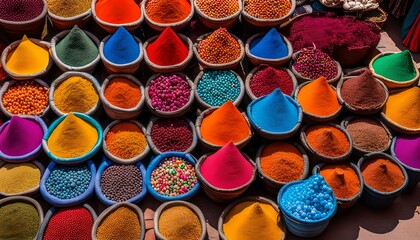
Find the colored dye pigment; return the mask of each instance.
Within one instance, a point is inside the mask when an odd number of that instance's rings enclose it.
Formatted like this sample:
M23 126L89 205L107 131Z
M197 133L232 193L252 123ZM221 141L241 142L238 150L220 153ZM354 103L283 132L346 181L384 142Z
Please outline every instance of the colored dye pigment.
M82 67L87 65L93 62L99 55L98 48L91 38L82 30L76 25L68 33L65 37L58 41L55 48L57 56L63 63L71 67Z
M112 165L105 169L102 174L100 182L101 189L103 194L109 199L116 202L121 202L126 201L134 197L142 192L142 175L139 168L133 165Z
M404 183L404 175L400 167L388 159L383 159L377 158L375 159L371 159L364 161L361 167L361 170L364 181L365 184L376 190L380 192L391 192L396 190L401 187Z
M182 206L175 206L169 207L163 210L159 217L158 224L158 229L159 233L167 239L176 239L193 240L200 239L202 233L201 224L200 220L196 213L188 207L180 205Z
M142 130L137 124L130 122L122 122L115 125L110 129L105 138L106 146L109 152L113 155L119 158L126 159L130 159L140 155L142 153L143 153L147 146L146 138Z
M121 108L128 109L136 107L139 103L142 97L140 86L130 80L126 78L117 77L110 80L104 91L104 95L107 101L111 104L117 107Z
M272 93L257 100L254 100L248 112L249 117L251 121L255 125L262 130L269 132L276 133L286 133L292 131L299 121L299 113L298 108L296 104L293 99L286 97L277 87Z
M396 157L403 163L408 166L416 169L420 169L420 138L417 134L412 136L397 136L396 138L394 150Z
M235 106L231 101L228 101L211 113L204 118L201 124L200 130L202 138L208 142L212 144L223 146L229 142L237 143L246 139L251 133L250 128L246 120L239 110Z
M412 57L409 50L405 50L398 53L394 53L389 55L385 55L378 58L374 61L372 66L376 74L397 82L404 82L412 80L416 77L416 72Z
M85 193L89 186L91 179L91 173L86 164L78 166L70 166L56 165L51 171L45 183L45 187L48 193L53 196L60 199L71 199L79 196Z
M193 141L193 132L189 124L185 119L181 118L172 118L168 119L160 118L152 125L151 138L153 143L157 149L161 152L175 151L179 152L183 152L187 150L192 145Z
M240 58L241 54L241 46L237 40L224 28L219 28L205 38L198 42L197 49L200 58L207 62L211 64L223 64L232 62Z
M293 66L296 71L304 77L313 80L323 76L328 80L336 78L338 74L338 69L337 64L330 56L319 49L313 48L304 48L299 51L299 54Z
M293 81L288 72L282 69L277 69L270 66L261 66L255 73L252 77L249 84L251 91L254 96L258 98L269 94L273 92L276 88L280 88L283 93L290 96L292 94L294 86Z
M358 176L355 170L348 164L333 164L331 165L327 165L323 167L320 171L320 175L324 177L325 181L332 189L336 197L342 199L348 199L354 197L358 192L360 188L361 184L359 180Z
M218 106L223 105L226 101L230 100L234 102L239 96L241 91L241 86L239 81L236 75L232 72L228 70L212 70L208 71L205 71L197 85L197 94L203 101L211 106Z
M177 23L182 21L188 17L191 11L192 6L190 4L189 0L174 0L170 1L164 0L147 0L145 7L145 12L150 19L154 22L162 24L166 24Z
M201 12L210 17L218 19L228 17L238 12L239 10L239 1L237 0L196 0L195 3L197 7Z
M250 44L250 53L255 56L261 58L272 59L276 59L283 58L287 56L289 52L287 45L283 38L274 27L262 36L255 38Z
M383 111L387 117L396 123L406 128L413 129L420 129L420 87L412 87L395 93L391 93Z
M189 51L187 44L183 42L177 34L168 26L157 38L156 40L149 44L146 48L147 55L150 61L157 65L164 66L169 66L179 64L181 63L188 57Z
M202 175L205 180L211 185L216 188L225 189L234 189L243 186L251 181L253 175L254 169L253 165L248 161L236 147L232 142L229 142L219 150L213 154L204 159L200 169Z
M0 0L0 19L8 21L20 22L27 21L31 20L37 17L42 13L44 6L44 2L41 0Z
M357 118L349 123L346 129L352 138L353 146L367 152L374 152L383 151L387 149L389 145L389 136L385 128L377 121L373 119L367 118Z
M109 61L116 64L127 64L132 62L136 60L140 55L141 50L138 43L130 33L123 27L119 27L117 31L111 35L111 37L105 42L103 50L105 58Z
M141 227L140 218L136 212L130 208L123 206L121 206L108 214L99 225L96 231L96 237L98 240L121 239L141 239Z
M7 194L17 194L32 190L39 186L40 181L41 177L41 172L39 168L35 164L31 163L22 163L16 164L8 163L0 167L0 192Z
M140 6L133 0L97 0L95 7L96 14L98 18L105 22L113 24L126 24L131 23L137 21L141 18L142 12Z
M76 16L84 13L90 10L92 0L46 0L48 7L49 12L60 17L62 17L67 18Z
M24 202L15 202L7 204L0 206L0 239L9 240L19 240L24 239L26 240L35 239L38 229L40 225L40 219L39 214L36 208L31 204Z
M335 127L328 125L317 125L307 128L305 132L307 142L310 147L318 153L325 156L332 157L339 157L345 154L349 151L350 147L349 141L343 131Z
M9 122L2 130L0 133L0 151L5 154L11 156L20 156L31 153L38 148L41 144L44 133L43 130L39 124L29 119L21 118L17 116L13 116Z
M290 0L244 0L244 11L250 15L256 18L261 19L277 19L282 17L289 13L291 9L292 5Z

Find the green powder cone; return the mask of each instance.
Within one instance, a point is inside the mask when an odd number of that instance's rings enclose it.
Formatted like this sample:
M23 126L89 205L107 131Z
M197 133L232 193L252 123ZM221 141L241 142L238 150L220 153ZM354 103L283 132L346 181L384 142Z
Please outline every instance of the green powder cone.
M408 50L406 50L399 53L396 53L380 57L373 62L373 68L376 74L398 82L405 82L413 79L416 75L415 67L410 53Z
M56 46L56 52L58 57L61 61L67 65L74 67L81 67L86 65L92 62L97 58L98 54L98 49L94 42L86 35L87 34L76 25Z

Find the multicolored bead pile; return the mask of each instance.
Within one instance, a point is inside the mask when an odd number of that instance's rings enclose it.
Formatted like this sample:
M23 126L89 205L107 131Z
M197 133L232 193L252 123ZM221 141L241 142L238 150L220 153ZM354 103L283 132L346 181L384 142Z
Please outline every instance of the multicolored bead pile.
M172 197L187 193L189 191L194 188L197 183L197 178L194 167L191 163L187 162L185 159L178 157L170 157L163 159L160 163L152 172L150 181L153 188L156 192L162 195Z
M235 74L228 70L213 70L211 71L206 71L201 78L198 83L197 87L197 91L198 95L203 101L212 106L220 106L227 101L230 100L234 102L240 94L241 90L241 86L239 81Z
M304 77L312 79L316 79L322 76L326 77L328 81L336 77L338 72L337 64L335 62L330 56L319 49L311 48L305 48L301 50L297 59L293 66L297 72L301 74Z
M87 190L91 179L91 174L87 166L88 165L66 167L68 166L57 166L52 169L50 174L46 182L46 189L51 195L61 199L71 199L81 195Z

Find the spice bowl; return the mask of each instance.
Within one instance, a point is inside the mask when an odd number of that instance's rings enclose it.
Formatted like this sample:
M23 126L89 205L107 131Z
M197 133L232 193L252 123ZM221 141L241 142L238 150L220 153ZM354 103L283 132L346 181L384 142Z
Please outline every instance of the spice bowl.
M269 95L266 95L254 100L248 105L247 110L247 114L250 122L254 128L257 133L264 138L272 140L284 140L289 138L296 134L298 132L302 122L303 117L303 113L302 108L298 102L291 97L286 95L284 95L285 97L290 103L296 107L298 114L298 120L292 129L286 132L272 132L262 128L262 127L258 126L253 117L252 110L253 106L268 96Z
M49 10L48 11L48 18L50 21L55 30L60 31L66 30L70 29L76 25L77 25L81 28L82 28L87 25L91 18L92 14L91 8L90 7L87 11L71 17L65 17L59 16L53 13Z
M6 63L8 58L9 53L10 53L15 49L16 49L21 42L21 40L16 40L9 45L5 48L1 55L1 64L4 70L7 74L9 76L13 79L18 80L27 80L37 78L39 78L47 74L53 65L53 60L50 53L49 58L48 65L41 71L37 73L31 74L21 74L13 72L8 68ZM33 38L29 38L30 41L39 46L49 51L51 46L49 42L47 42L37 39Z
M339 163L344 161L350 157L353 149L353 143L350 135L344 128L337 124L333 123L325 123L322 125L327 125L335 128L340 131L345 135L347 140L349 143L349 147L347 151L343 154L341 156L333 157L324 155L318 152L310 146L307 140L305 131L311 126L309 125L303 126L300 133L300 138L302 145L307 152L308 152L309 156L310 159L315 161L316 162L321 161L319 162L334 163Z
M234 28L233 27L239 18L241 14L243 8L242 4L242 0L238 0L238 11L230 15L223 18L217 18L211 17L205 14L198 6L195 0L194 2L193 0L195 11L197 14L198 18L203 25L211 29L217 29L221 27L228 29Z
M419 80L420 76L419 69L415 67L414 68L416 72L416 76L412 79L407 81L401 82L396 81L380 75L376 73L373 67L373 63L379 58L385 56L391 55L397 52L391 52L387 51L389 52L383 52L375 56L369 63L369 68L372 73L374 77L378 79L384 83L388 89L400 88L412 86L414 84ZM414 65L415 66L416 66L416 61L412 60Z
M251 100L251 101L256 99L259 97L256 97L252 90L250 86L251 81L256 73L261 70L269 66L270 65L262 64L258 66L257 66L250 71L245 80L245 90L248 96ZM289 69L285 68L286 69L280 68L281 69L287 72L291 79L293 83L293 89L291 94L289 95L292 96L293 96L298 86L298 82L295 76Z
M217 107L211 107L213 108L209 108L202 112L201 113L197 118L195 124L196 131L199 142L203 147L209 150L217 150L223 147L224 146L220 145L214 144L208 141L203 138L201 132L201 128L202 122L205 117L209 115L213 112L219 108ZM249 127L250 131L249 135L244 139L238 142L235 142L234 145L239 149L244 148L248 143L251 139L253 135L253 132L251 128L251 124L249 119L244 112L242 115Z
M253 41L258 38L262 37L266 34L264 33L253 34L250 38L247 39L245 46L245 52L248 59L251 63L255 65L266 64L274 66L285 64L291 59L293 53L293 49L291 44L289 40L284 36L280 34L279 33L280 36L283 40L286 45L287 45L288 53L286 56L280 58L274 59L264 58L253 55L250 51L250 46Z
M375 159L379 158L388 160L397 165L402 172L404 177L404 183L397 189L391 192L382 192L375 189L370 186L364 180L364 187L362 195L362 198L366 204L374 208L385 208L391 205L395 199L397 199L407 185L408 183L408 176L406 171L404 167L393 157L387 154L383 153L370 153L360 158L357 164L358 168L361 170L364 162L371 159Z
M31 189L27 190L23 192L15 193L10 193L0 192L0 197L5 197L24 196L33 196L38 194L39 192L39 183L37 186ZM44 166L38 161L36 160L29 162L33 164L39 169L40 173L41 178L45 170ZM8 163L1 161L0 161L0 168L1 168ZM39 180L41 180L40 178Z
M407 173L408 178L407 189L411 189L415 187L420 180L420 169L418 168L413 167L409 166L401 161L401 159L399 159L395 151L397 137L394 137L392 140L392 144L390 148L390 152L392 157L396 160L403 166Z
M3 114L7 117L10 118L14 116L15 114L10 113L6 108L3 103L3 97L8 90L14 85L18 83L19 83L19 81L11 80L6 80L1 87L0 92L0 100L1 98L0 105L0 109ZM49 89L49 85L41 79L36 78L32 80L41 86ZM48 104L41 114L40 113L39 117L43 117L49 112L50 108L50 104Z
M172 74L180 77L187 82L190 88L190 91L189 98L186 104L180 108L174 111L164 111L160 110L153 106L152 100L150 94L149 95L149 90L153 80L166 75L160 74L155 74L150 77L147 82L145 88L145 98L146 104L149 110L155 115L159 117L178 117L183 115L190 110L194 101L194 85L192 81L184 74L180 72L177 72Z
M104 194L101 183L102 176L105 170L109 167L115 164L109 160L105 157L104 156L102 162L100 165L96 174L95 181L95 191L96 195L102 203L103 203L108 206L116 204L118 202L110 199ZM146 170L144 166L141 162L137 162L136 164L135 162L135 167L139 169L142 177L142 189L140 193L133 197L129 199L125 200L125 202L132 203L134 204L140 201L145 197L147 192L146 187L146 182L144 179L146 174Z
M0 151L0 160L7 161L5 162L15 163L28 162L34 159L40 155L42 151L42 144L39 144L35 149L28 153L23 155L16 156L12 156L7 154ZM40 126L44 135L48 130L48 128L42 118L35 116L27 115L25 115L20 117L33 122ZM0 133L2 133L9 124L10 120L1 125L0 128Z
M101 139L102 143L102 148L104 152L105 156L106 156L112 161L118 164L126 165L129 164L134 164L140 161L146 157L150 151L150 148L146 141L146 144L145 149L141 153L136 156L129 159L124 159L114 155L110 151L107 146L106 141L107 135L110 130L115 126L118 124L125 122L130 123L137 125L138 128L141 129L142 133L146 138L146 130L144 126L139 122L134 120L120 121L122 120L115 120L106 127L103 134L103 139Z
M142 9L143 8L140 8L141 12L141 14L140 18L133 22L121 24L115 24L107 22L101 19L97 16L96 9L96 4L99 0L92 0L92 2L91 9L93 18L98 25L104 30L109 33L112 33L116 31L119 27L123 26L127 31L132 32L139 28L141 24L144 20L144 15L145 15Z
M184 201L172 201L161 204L155 211L153 222L154 224L154 231L157 238L157 239L161 240L165 240L166 239L162 234L159 229L159 221L161 216L164 211L172 207L182 206L187 208L196 214L200 222L201 231L201 235L199 239L199 240L203 240L206 239L207 232L206 221L206 220L201 210L195 205L191 203Z
M82 72L86 72L92 74L100 61L100 57L99 52L97 56L93 61L86 65L78 67L70 66L61 61L57 54L56 47L56 46L61 40L67 36L67 34L72 30L65 30L55 35L51 40L51 45L50 52L53 60L60 70L64 72L71 71ZM99 49L100 42L97 37L93 34L85 30L82 31L95 43L95 44L98 49Z
M153 141L152 135L152 131L153 125L160 119L157 117L152 117L152 119L150 120L146 130L146 136L148 144L153 152L154 154L158 155L163 153L164 152L160 151ZM188 153L192 153L194 150L197 144L197 137L195 127L193 122L189 119L185 117L181 117L188 123L188 125L192 132L192 142L190 146L183 152Z
M58 211L62 210L62 208L52 207L46 212L46 213L43 221L39 228L36 239L44 239L48 226L53 217ZM89 213L92 219L92 223L93 222L97 219L97 215L95 211L89 204L85 203L84 203L79 206L85 208Z
M61 111L56 105L54 99L55 90L64 82L68 79L72 77L79 77L85 79L91 83L94 88L96 93L98 96L98 100L94 106L89 110L88 111L83 113L89 116L93 115L97 112L100 107L101 103L99 98L101 86L100 85L96 78L89 74L84 72L70 71L69 72L65 72L57 78L51 83L51 85L49 93L49 100L51 108L56 115L61 116L62 116L68 113L66 113Z
M139 68L143 59L144 54L144 50L140 39L135 36L132 37L137 41L140 51L140 53L138 57L133 61L129 63L121 64L114 63L107 59L105 55L104 54L104 46L111 36L110 34L109 36L105 37L100 43L99 48L99 52L102 62L104 65L108 73L112 74L115 73L119 73L134 74Z
M147 191L156 199L162 202L172 201L179 200L187 200L193 197L198 191L200 187L200 183L199 181L189 190L184 193L174 196L166 196L159 193L154 189L151 182L152 177L152 173L158 166L161 162L167 158L174 157L181 158L187 163L192 165L193 170L196 163L195 158L191 155L187 153L179 152L166 152L159 155L152 160L148 166L146 172L146 180L145 178L146 183Z
M245 7L243 11L242 12L242 20L244 20L252 25L256 27L263 27L267 28L272 27L276 27L283 23L287 21L291 18L292 14L295 10L296 6L296 0L290 0L291 6L291 8L289 12L285 15L279 18L271 19L263 19L257 18L251 15L247 12L245 11ZM244 7L245 5L245 1L243 1L243 5Z
M98 152L101 147L103 136L103 131L101 126L96 120L89 116L84 114L75 112L74 115L89 124L96 129L98 134L98 138L95 144L91 150L87 153L81 156L72 158L63 158L55 156L50 150L48 146L48 140L51 135L58 125L66 118L68 114L66 114L60 117L53 122L52 122L43 138L42 145L45 152L50 159L55 162L60 164L67 165L76 165L85 162L94 156Z
M244 45L241 39L232 34L229 34L239 43L241 50L240 56L235 60L227 63L217 64L210 63L201 58L201 57L198 52L199 51L198 46L199 46L199 42L204 39L212 33L207 33L197 38L196 43L194 43L194 49L193 47L194 54L196 57L198 61L200 66L205 69L230 69L232 70L239 66L239 65L241 61L244 57L245 56L245 52Z
M144 60L147 66L153 71L159 73L163 73L178 72L182 71L186 68L193 57L193 44L191 40L187 37L185 35L181 34L178 33L177 35L188 48L188 54L186 58L181 62L177 64L174 65L164 66L153 63L149 58L146 48L158 38L158 36L155 36L148 39L144 44ZM143 3L145 2L144 0Z
M202 109L207 109L213 107L214 107L203 100L200 96L198 92L198 87L199 83L203 76L205 72L205 70L203 70L197 75L194 81L194 94L195 98L199 104ZM235 75L240 85L240 92L237 98L233 100L232 100L234 105L237 106L239 106L242 101L245 94L245 87L243 82L241 78L237 73L232 70L229 70L231 73Z
M381 105L376 108L370 109L360 109L354 106L352 106L343 99L341 92L341 90L345 81L354 78L354 76L350 77L344 77L339 81L336 90L337 88L337 95L339 102L343 105L345 109L353 113L360 115L368 115L375 114L381 111L385 105L388 99L389 95L388 89L387 88L385 84L381 81L375 78L376 81L382 86L385 91L386 96L384 101Z
M257 151L256 156L256 164L259 178L262 182L265 189L269 191L270 193L274 193L277 194L278 192L287 182L281 182L274 179L269 176L263 172L261 164L261 156L264 150L268 145L269 144L265 144L260 147ZM301 180L306 179L309 173L309 168L310 164L309 159L304 149L298 144L290 141L291 142L286 142L293 146L299 151L303 158L304 164L303 168L303 172L301 176L298 180Z
M338 210L342 210L347 209L353 206L358 202L362 195L363 189L364 184L362 175L359 168L354 164L352 163L348 163L344 164L347 165L351 167L357 175L360 184L358 192L353 196L349 198L338 198L336 195ZM312 171L312 174L320 174L321 169L326 166L328 166L328 164L322 163L315 165Z
M106 220L109 215L113 213L120 208L124 207L136 213L140 226L140 238L138 239L144 239L145 234L146 230L144 217L143 212L137 205L131 203L125 202L120 202L105 209L98 217L94 222L94 223L91 234L91 239L93 240L97 240L97 233L98 229L102 223ZM126 219L116 219L117 223L119 221L123 221Z
M223 211L221 215L218 220L218 231L221 239L224 240L228 240L228 239L224 232L224 228L223 226L228 215L233 209L236 206L242 203L247 202L254 202L271 205L279 214L277 218L278 225L283 231L283 237L279 240L285 240L287 236L287 230L284 219L284 214L280 211L278 206L276 203L269 199L261 196L254 196L250 197L247 197L236 200L228 205Z
M144 0L141 4L142 12L143 12L146 23L153 29L159 31L163 31L165 28L170 27L175 31L178 32L182 31L189 23L193 17L194 15L194 9L193 0L186 0L189 2L191 9L189 14L186 18L181 21L172 23L159 23L152 20L148 15L146 9L146 5L148 2L148 0Z
M253 160L245 153L241 152L245 159L251 164L253 169L252 176L246 183L241 186L231 189L225 189L219 188L213 185L207 181L204 177L201 172L201 167L203 163L209 155L204 153L197 162L195 169L198 178L202 184L205 194L212 200L216 202L228 202L238 197L244 193L252 184L256 180L257 172L257 167ZM224 170L219 170L222 171Z

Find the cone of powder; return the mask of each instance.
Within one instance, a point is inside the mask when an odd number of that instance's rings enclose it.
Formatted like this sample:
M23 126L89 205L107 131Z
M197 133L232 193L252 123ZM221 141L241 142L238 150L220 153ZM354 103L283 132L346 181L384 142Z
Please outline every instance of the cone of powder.
M289 132L295 127L299 120L299 115L297 107L283 94L279 88L276 88L272 93L260 99L255 101L251 108L251 114L250 118L252 119L254 124L263 130L270 132Z
M40 146L42 139L44 133L40 125L33 121L15 116L13 116L7 126L4 128L0 134L0 151L5 154L11 156L21 156L30 153Z
M202 175L207 182L213 186L217 188L224 189L233 189L244 186L246 184L251 180L253 175L254 169L252 165L241 153L232 142L230 142L213 154L207 157L201 165L200 170Z
M150 43L146 48L147 56L151 62L157 65L164 66L169 66L178 64L184 61L187 57L189 53L189 49L173 30L168 26L157 38L154 42Z
M319 77L319 78L302 87L297 95L297 99L304 111L310 114L323 117L330 116L336 113L340 110L340 104L337 98L336 92L328 83L326 77Z
M104 45L103 52L104 50L104 55L110 62L118 64L126 64L132 62L138 58L140 54L140 50L139 45L131 34L123 27L119 27L117 31L108 39Z
M250 43L250 51L252 55L262 58L271 59L277 59L285 57L288 55L288 48L282 37L275 28L273 28L263 36L255 39Z
M404 164L408 166L416 169L420 169L420 137L419 135L416 135L412 136L400 136L396 137L394 149L393 150L396 157Z
M380 57L375 60L372 65L375 73L386 78L399 82L405 82L414 79L416 76L416 72L410 52L407 50L401 52L383 56Z
M379 109L386 100L386 91L382 85L376 80L370 70L365 70L361 75L351 79L344 81L341 90L341 97L347 104L356 109L365 110Z
M350 199L354 197L358 192L360 188L360 183L359 178L356 172L352 169L350 165L346 165L327 165L320 170L320 174L325 178L325 180L330 186L333 190L337 198L346 199Z

